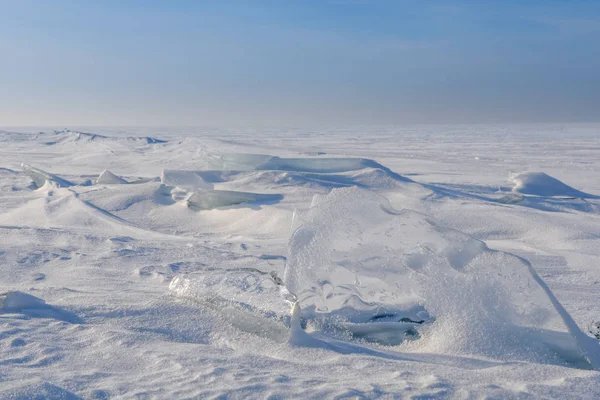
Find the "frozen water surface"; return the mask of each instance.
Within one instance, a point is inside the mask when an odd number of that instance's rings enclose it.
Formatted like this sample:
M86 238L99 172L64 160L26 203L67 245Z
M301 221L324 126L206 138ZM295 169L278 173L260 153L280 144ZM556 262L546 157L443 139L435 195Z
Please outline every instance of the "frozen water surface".
M169 129L2 130L0 154L0 398L599 398L600 392L597 328L600 299L600 125L426 126L347 130L286 131Z

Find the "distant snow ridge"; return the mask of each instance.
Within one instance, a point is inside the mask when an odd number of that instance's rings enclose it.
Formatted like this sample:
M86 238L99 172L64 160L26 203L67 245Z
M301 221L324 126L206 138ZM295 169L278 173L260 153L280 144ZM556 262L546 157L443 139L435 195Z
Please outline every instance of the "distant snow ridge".
M93 133L74 131L67 129L62 130L56 130L50 133L48 132L41 132L37 135L38 139L45 140L45 145L52 145L70 143L88 143L100 141L118 141L124 139L131 142L139 142L143 144L158 144L167 143L167 141L150 137L128 137L124 138L107 136Z
M97 180L96 181L97 184L128 184L128 182L124 179L116 175L110 171L106 169L99 175L99 176Z
M530 172L513 175L509 178L515 185L512 192L529 195L544 197L552 197L557 196L564 197L593 198L598 197L580 191L573 188L564 183L559 180L541 172Z

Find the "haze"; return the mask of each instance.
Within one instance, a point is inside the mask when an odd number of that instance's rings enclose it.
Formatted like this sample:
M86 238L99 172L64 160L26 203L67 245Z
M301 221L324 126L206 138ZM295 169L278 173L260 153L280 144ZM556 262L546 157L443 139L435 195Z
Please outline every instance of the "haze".
M95 2L79 1L0 1L3 17L0 26L0 125L279 125L516 122L600 121L600 2L592 1L251 1L114 1Z

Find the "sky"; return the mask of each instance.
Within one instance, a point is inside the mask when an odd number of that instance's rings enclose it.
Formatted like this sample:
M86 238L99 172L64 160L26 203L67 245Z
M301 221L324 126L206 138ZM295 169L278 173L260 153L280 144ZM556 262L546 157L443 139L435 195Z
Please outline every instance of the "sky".
M600 0L503 0L443 1L411 0L129 0L0 0L0 126L19 125L69 126L73 125L132 126L277 126L440 123L600 122Z

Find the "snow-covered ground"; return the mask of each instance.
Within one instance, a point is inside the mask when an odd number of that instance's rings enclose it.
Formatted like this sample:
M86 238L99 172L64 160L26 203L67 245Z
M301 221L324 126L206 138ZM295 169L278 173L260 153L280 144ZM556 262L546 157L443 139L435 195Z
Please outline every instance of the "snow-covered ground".
M600 125L429 126L311 130L121 129L101 128L78 131L7 127L0 132L0 398L91 398L419 398L600 398L599 345L589 332L592 321L600 320Z

